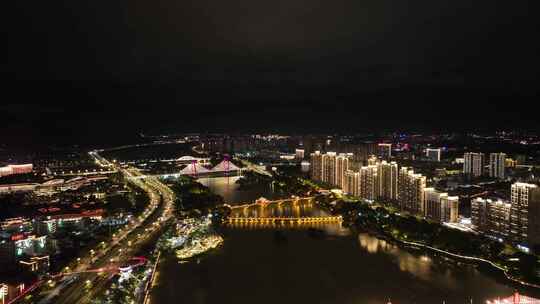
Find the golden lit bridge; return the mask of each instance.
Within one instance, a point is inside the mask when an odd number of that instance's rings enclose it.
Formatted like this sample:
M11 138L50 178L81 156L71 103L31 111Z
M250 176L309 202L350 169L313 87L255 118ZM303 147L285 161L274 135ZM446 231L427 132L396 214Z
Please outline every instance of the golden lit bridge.
M319 215L308 214L304 211L312 209L314 197L294 197L292 198L271 201L264 198L259 199L253 203L249 203L241 205L231 206L225 205L231 209L231 215L225 219L225 223L237 226L250 225L250 224L267 226L282 225L322 224L329 223L342 223L342 216L331 216L322 211ZM290 216L283 215L283 205L289 207L288 212ZM254 209L253 212L249 212L250 209Z
M278 223L287 224L292 224L315 223L321 223L342 222L342 216L328 216L326 217L255 217L251 218L247 217L231 217L227 218L226 222L232 224L243 223L266 224L280 224Z
M224 205L230 207L233 211L235 210L258 206L256 207L265 207L272 204L276 204L280 205L286 203L292 202L294 204L298 203L300 201L306 201L311 203L315 197L311 196L309 197L294 197L285 199L273 200L269 200L263 197L259 198L255 202L251 203L251 202L243 204L238 204L233 206L229 205Z

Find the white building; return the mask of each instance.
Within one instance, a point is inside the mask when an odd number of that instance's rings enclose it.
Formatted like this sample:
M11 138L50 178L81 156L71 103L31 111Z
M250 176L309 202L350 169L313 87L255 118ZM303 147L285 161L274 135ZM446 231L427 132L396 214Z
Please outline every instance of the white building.
M465 153L464 156L464 160L463 173L470 176L474 177L478 177L483 175L484 163L484 154L482 153Z
M491 153L490 155L489 172L489 176L494 178L503 179L505 178L505 172L506 154L504 153Z

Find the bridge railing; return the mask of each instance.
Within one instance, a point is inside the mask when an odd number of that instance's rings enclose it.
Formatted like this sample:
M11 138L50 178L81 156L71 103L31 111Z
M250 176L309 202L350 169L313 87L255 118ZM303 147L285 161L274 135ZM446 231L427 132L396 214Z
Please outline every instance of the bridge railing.
M312 196L309 197L305 197L291 198L275 200L269 200L261 202L248 202L248 203L231 206L230 205L231 209L238 209L250 207L255 206L262 206L272 204L288 202L291 202L303 200L309 200L315 198Z
M244 223L242 222L251 223L271 223L280 222L299 223L322 222L342 222L342 216L327 216L325 217L230 217L226 219L226 222L231 223Z

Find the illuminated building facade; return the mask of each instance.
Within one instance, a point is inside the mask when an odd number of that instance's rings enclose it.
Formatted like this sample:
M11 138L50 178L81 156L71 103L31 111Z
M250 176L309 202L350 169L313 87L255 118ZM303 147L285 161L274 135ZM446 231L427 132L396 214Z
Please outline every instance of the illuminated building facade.
M463 173L466 175L473 177L478 177L483 175L484 165L484 154L482 153L465 153L464 156L464 160Z
M511 206L509 202L498 199L492 199L476 198L471 201L471 220L475 229L490 236L503 240L507 239L509 234Z
M447 196L447 193L441 193L437 191L433 188L425 188L425 216L426 218L434 221L441 222L441 201L443 196Z
M320 151L316 151L313 153L311 153L310 157L311 161L310 166L310 174L312 179L316 181L321 181L323 180L322 176L323 168L323 154L320 153Z
M398 181L398 166L396 162L389 162L383 161L377 164L377 195L378 199L393 202L397 201Z
M489 176L495 178L500 179L504 179L505 177L506 153L491 153L490 155L489 172Z
M345 174L349 168L349 161L352 157L352 155L346 154L341 154L335 157L335 181L336 179L335 185L340 188L343 189L345 185Z
M345 183L344 192L354 196L360 196L360 173L352 170L347 170L345 173Z
M431 220L439 222L445 222L454 223L458 221L459 202L459 198L455 196L448 196L448 194L436 191L434 188L426 188L424 192L425 202L425 217Z
M457 196L450 196L446 195L442 197L441 198L441 217L440 222L456 223L458 222L459 214L459 197Z
M540 189L536 184L520 183L513 183L511 187L511 203L510 226L510 237L514 242L519 243L527 242L530 245L536 244L540 244L540 223L537 222L540 220Z
M331 185L336 185L336 153L334 152L328 152L322 156L322 181Z
M18 174L22 174L31 173L33 170L33 165L31 164L22 164L20 165L9 165L2 167L0 167L0 177Z
M366 200L374 201L377 197L377 173L378 165L370 165L368 166L364 166L360 168L359 173L359 197Z
M416 214L424 214L424 191L426 187L426 177L415 173L411 168L403 167L399 169L398 184L398 199L401 209Z
M311 178L315 180L324 182L342 189L346 188L346 173L349 168L349 163L352 157L352 154L345 154L343 153L338 155L334 152L329 152L322 154L318 151L311 154Z

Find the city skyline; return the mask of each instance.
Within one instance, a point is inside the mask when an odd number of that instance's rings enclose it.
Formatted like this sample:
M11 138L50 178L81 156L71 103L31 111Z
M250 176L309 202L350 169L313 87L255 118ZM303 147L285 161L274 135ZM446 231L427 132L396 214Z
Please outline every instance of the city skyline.
M6 52L0 72L4 78L0 108L0 304L114 304L225 303L248 304L303 303L428 304L443 303L518 304L540 303L540 182L539 41L540 16L532 0L513 1L495 0L337 0L221 0L111 0L107 1L7 1L3 7Z

